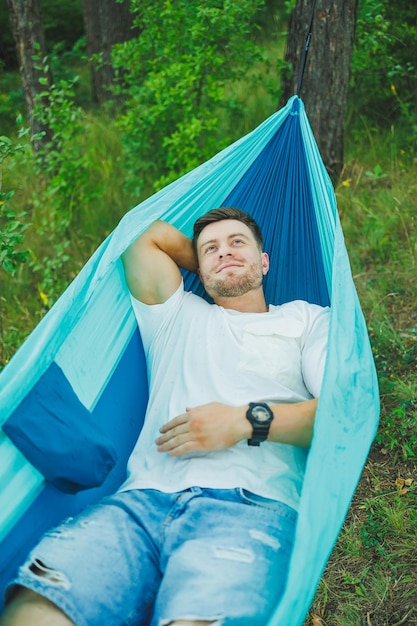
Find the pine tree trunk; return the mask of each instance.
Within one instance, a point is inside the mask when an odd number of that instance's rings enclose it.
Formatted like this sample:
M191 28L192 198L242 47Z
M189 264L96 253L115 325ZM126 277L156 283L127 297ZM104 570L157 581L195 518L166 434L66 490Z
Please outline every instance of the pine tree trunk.
M352 52L353 48L358 0L317 0L315 8L311 42L301 88L299 95L303 101L325 165L334 184L336 183L342 170L344 161L344 123L346 115ZM286 54L285 58L293 68L292 74L284 78L283 85L284 92L281 104L285 103L289 97L296 93L300 67L312 4L312 0L296 0L296 5L290 17Z
M43 137L33 141L34 150L38 151L50 141L50 133L34 115L36 102L41 103L39 97L41 93L49 89L53 82L51 70L44 63L46 52L44 33L40 10L40 0L7 0L10 16L12 29L15 40L23 87L23 91L28 113L28 121L32 136L44 133ZM43 79L43 84L39 83L39 79Z
M82 0L88 55L93 60L91 66L92 90L94 101L100 104L114 97L110 91L115 79L115 75L111 62L111 52L114 45L128 40L138 32L132 29L133 17L130 11L130 1L126 0L121 3L114 0Z

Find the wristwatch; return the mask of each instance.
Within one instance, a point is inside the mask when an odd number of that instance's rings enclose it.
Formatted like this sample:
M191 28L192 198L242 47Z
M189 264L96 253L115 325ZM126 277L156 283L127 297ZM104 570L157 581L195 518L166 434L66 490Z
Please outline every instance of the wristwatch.
M261 442L265 441L268 436L271 422L272 422L274 415L268 404L261 402L252 403L249 403L249 407L246 413L246 417L252 425L253 429L252 438L248 439L248 445L253 446L259 446Z

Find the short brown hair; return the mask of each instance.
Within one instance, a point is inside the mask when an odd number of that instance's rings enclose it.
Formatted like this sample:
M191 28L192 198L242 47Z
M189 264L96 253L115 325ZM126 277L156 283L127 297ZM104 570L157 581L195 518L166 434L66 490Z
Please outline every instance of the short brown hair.
M196 251L198 239L203 229L209 224L225 220L236 220L245 224L251 231L261 252L263 247L262 235L259 227L255 220L248 214L238 208L230 207L221 207L212 210L198 218L194 224L193 239L193 246Z

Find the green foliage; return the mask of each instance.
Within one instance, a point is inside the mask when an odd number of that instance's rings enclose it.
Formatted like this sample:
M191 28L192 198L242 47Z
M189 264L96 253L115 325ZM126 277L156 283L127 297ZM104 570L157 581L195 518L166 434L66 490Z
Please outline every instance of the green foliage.
M387 0L363 0L359 5L356 34L356 40L352 63L352 75L350 97L352 109L352 122L358 121L358 116L364 116L368 123L389 125L397 121L409 138L409 142L415 147L417 131L416 122L417 66L412 52L417 45L417 5L404 0L394 3ZM353 124L354 129L362 131L361 125Z
M48 63L50 64L55 82L62 80L71 83L75 91L75 96L80 88L79 82L78 71L84 72L87 68L86 63L87 58L86 45L86 40L84 36L79 38L69 50L64 42L58 43L53 46L47 57ZM85 91L85 86L83 85L80 87Z
M91 152L86 142L86 133L88 129L87 117L83 110L75 104L75 87L77 76L69 80L60 79L48 89L39 94L35 107L34 115L47 130L48 139L41 144L41 149L35 153L35 170L38 174L40 183L33 192L32 201L37 219L36 226L38 235L42 238L46 251L42 256L32 255L31 266L38 277L39 285L39 293L45 305L50 306L62 292L67 285L72 272L69 266L70 229L78 220L83 204L89 205L100 196L100 187L98 181L94 175L95 165L91 158ZM45 58L40 66L47 69L49 59ZM46 84L46 78L41 78L39 82ZM31 140L36 141L42 138L34 136Z
M19 264L24 263L28 257L28 252L21 249L21 246L27 226L25 222L26 214L24 211L17 212L10 207L10 202L14 195L14 190L3 191L2 187L3 169L4 163L6 159L11 159L23 148L19 145L14 145L11 139L5 136L0 136L0 267L5 271L13 274L16 270Z
M84 27L82 7L80 0L41 0L42 17L47 45L50 53L57 44L61 44L65 50L71 50L76 42L84 35Z
M398 406L392 409L389 414L385 417L384 426L377 435L377 442L383 449L392 454L392 457L396 463L400 460L404 461L417 459L417 408L414 401L416 396L412 399L407 402L403 402Z
M115 48L114 61L123 77L126 108L119 122L124 134L124 146L131 184L136 191L140 191L146 178L156 181L154 187L159 188L212 156L236 137L233 124L242 112L243 105L235 99L230 101L227 96L227 86L245 78L247 89L250 89L250 71L261 58L261 53L252 36L256 28L254 16L263 5L262 0L229 0L223 3L216 0L196 4L183 0L174 3L166 0L151 1L133 0L132 7L140 33L139 37Z
M15 123L17 114L23 114L24 110L23 92L21 79L19 75L15 73L5 73L0 67L0 134L4 134L10 137L15 131Z
M74 87L77 77L70 81L61 80L39 95L34 115L51 133L51 139L43 146L37 155L37 164L40 175L47 178L53 205L56 201L59 206L65 196L65 204L72 210L74 205L84 193L89 184L87 168L87 153L81 149L76 140L83 137L85 130L86 118L82 109L74 105L75 92Z
M18 267L28 259L29 254L27 250L22 249L25 232L28 226L26 219L27 215L25 211L12 206L12 201L14 194L14 190L3 191L3 178L5 167L16 161L16 157L25 149L22 144L13 142L9 137L0 136L0 367L6 361L5 354L5 339L3 329L4 309L7 304L5 285L9 282L7 274L14 277ZM15 339L21 341L22 336L16 335Z

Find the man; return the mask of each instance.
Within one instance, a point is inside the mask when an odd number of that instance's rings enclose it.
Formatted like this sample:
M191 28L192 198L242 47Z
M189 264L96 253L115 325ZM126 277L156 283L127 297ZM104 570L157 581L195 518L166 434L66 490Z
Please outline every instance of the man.
M9 603L0 625L111 626L123 625L182 626L220 625L253 626L265 624L283 592L291 551L306 454L311 438L324 365L329 310L300 301L267 307L261 281L270 268L257 224L239 209L223 208L211 211L195 222L193 242L167 223L157 221L130 246L123 257L126 277L143 341L148 366L150 394L145 424L129 461L128 478L117 494L46 535L24 564L9 591ZM179 267L197 272L214 305L185 291Z

